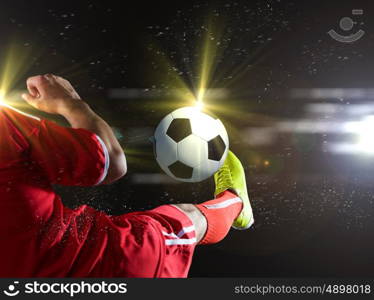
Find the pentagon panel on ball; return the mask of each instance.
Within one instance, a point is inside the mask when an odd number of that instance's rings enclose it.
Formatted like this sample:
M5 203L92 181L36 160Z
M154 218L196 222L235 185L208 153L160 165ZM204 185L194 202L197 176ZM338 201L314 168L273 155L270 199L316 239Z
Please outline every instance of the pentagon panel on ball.
M171 177L177 180L187 182L198 182L206 179L212 176L222 165L227 155L229 147L229 140L224 126L220 120L216 119L194 107L183 107L172 112L163 118L156 128L154 136L154 146L156 159L162 170Z
M179 118L177 119L173 119L166 132L167 135L172 138L175 142L179 142L185 138L191 135L191 133L192 133L190 120L186 118Z
M226 146L225 143L220 135L217 135L215 138L211 139L208 143L208 159L218 161L220 161L224 155Z
M174 176L178 178L185 179L190 179L192 176L193 172L193 168L179 161L175 161L171 166L170 164L169 169Z

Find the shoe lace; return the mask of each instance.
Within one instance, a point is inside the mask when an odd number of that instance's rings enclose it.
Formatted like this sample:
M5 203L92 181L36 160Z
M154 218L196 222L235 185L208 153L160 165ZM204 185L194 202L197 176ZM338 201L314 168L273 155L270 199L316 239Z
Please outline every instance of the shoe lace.
M217 181L218 185L225 185L228 183L226 182L231 182L232 180L230 169L227 165L223 165L219 170L217 175L218 175Z

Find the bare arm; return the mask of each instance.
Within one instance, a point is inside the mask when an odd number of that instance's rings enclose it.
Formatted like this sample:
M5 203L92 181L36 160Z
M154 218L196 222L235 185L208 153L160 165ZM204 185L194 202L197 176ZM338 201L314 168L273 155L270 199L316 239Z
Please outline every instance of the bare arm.
M88 104L81 100L80 97L68 81L55 75L48 74L30 77L27 81L28 94L23 94L23 98L31 105L40 110L50 113L64 116L73 128L84 128L98 135L103 141L107 148L109 154L110 162L108 173L103 183L111 183L125 175L127 169L125 156L122 149L108 124L91 109Z

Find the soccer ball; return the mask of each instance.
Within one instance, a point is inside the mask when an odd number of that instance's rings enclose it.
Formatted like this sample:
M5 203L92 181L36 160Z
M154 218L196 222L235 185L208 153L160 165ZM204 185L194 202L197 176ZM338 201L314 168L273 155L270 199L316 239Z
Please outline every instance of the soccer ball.
M186 182L199 182L213 175L223 164L228 152L229 144L228 136L225 128L221 121L210 116L202 112L196 107L183 107L172 112L163 118L155 130L154 139L154 147L156 159L162 170L174 179Z

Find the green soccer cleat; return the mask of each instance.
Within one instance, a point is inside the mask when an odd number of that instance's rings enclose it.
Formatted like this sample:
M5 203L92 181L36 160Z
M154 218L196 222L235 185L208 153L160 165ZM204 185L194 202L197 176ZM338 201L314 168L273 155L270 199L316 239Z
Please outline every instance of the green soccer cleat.
M225 191L229 190L237 194L239 198L243 201L243 208L241 212L238 217L234 221L232 227L236 229L243 230L248 229L254 222L253 214L248 195L247 191L245 175L243 167L241 163L237 157L229 150L226 160L220 169L214 174L214 178L216 187L214 195L216 196Z

